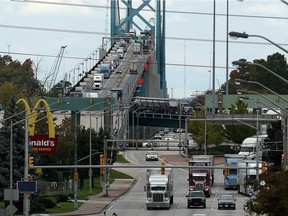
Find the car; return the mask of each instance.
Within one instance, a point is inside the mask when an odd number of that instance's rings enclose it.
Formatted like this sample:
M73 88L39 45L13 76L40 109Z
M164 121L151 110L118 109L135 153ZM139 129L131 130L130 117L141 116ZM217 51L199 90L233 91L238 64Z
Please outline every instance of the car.
M155 134L154 136L154 140L157 140L155 139L160 140L162 139L162 136L159 134Z
M164 131L165 134L168 134L169 132L169 128L165 128Z
M164 130L160 130L159 133L162 137L163 136L165 135Z
M172 135L167 135L165 138L166 141L169 141L174 140L174 136Z
M232 196L234 195L221 195L218 199L218 209L234 209L235 211L236 207L236 199Z
M186 195L187 199L187 208L189 208L193 206L203 206L203 208L206 208L206 199L205 195L203 191L188 191L190 192Z
M116 70L116 72L114 73L118 74L122 74L122 70Z
M170 136L174 138L175 136L174 132L168 132L167 136Z
M158 154L154 151L148 151L146 154L146 161L158 161Z

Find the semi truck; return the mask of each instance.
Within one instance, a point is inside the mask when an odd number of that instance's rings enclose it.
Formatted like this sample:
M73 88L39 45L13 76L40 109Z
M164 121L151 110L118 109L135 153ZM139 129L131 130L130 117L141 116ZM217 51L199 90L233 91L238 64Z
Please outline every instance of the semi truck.
M103 89L104 79L104 74L94 74L93 81L93 89Z
M191 160L195 160L200 161L204 160L205 162L204 161L205 166L214 166L214 155L192 155ZM214 182L214 170L212 167L210 170L211 175L210 173L212 180L212 186Z
M194 157L194 155L188 164L190 165L188 175L189 187L189 191L203 191L206 197L210 197L212 193L212 168L208 167L210 166L214 163L214 159L213 157L210 156L205 158L206 157L200 158L202 157ZM213 158L213 162L210 161ZM193 166L198 166L194 168ZM202 156L207 156L205 155L204 155Z
M250 196L254 193L253 188L251 185L246 185L247 181L254 180L256 179L256 169L257 165L255 160L248 160L244 159L246 160L238 160L237 163L238 168L237 171L237 183L238 193L244 194L245 195ZM258 165L259 171L259 176L262 172L262 161L259 161Z
M173 186L174 182L173 175L173 169L171 168L150 168L152 169L147 169L146 174L146 185L144 186L144 190L146 193L147 200L146 203L147 210L149 210L153 208L162 208L169 209L170 207L173 203Z
M239 153L237 154L241 155L245 155L247 160L252 160L256 159L257 138L257 137L255 134L255 136L249 137L245 139L244 140L241 145L241 148ZM263 152L264 141L267 136L268 135L258 135L258 140L259 148L258 155L259 153L259 158L262 158Z
M134 42L134 55L138 55L141 54L141 43Z
M124 49L121 47L117 49L117 54L119 58L119 59L123 59L124 57Z
M100 73L104 75L104 79L109 79L110 78L110 74L111 70L110 69L110 65L106 64L102 64L100 68Z
M137 74L138 72L138 62L137 58L133 57L132 57L130 61L130 73L133 74Z
M224 157L224 166L228 167L223 170L224 180L224 188L225 190L230 189L237 189L237 168L236 170L238 160L242 160L245 159L245 155L231 154L225 154Z

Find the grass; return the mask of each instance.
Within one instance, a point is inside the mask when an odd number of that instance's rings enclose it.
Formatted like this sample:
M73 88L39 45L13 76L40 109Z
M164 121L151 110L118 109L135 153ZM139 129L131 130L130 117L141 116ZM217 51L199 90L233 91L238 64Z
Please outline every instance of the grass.
M51 214L58 213L63 213L70 212L74 210L74 203L72 202L61 202L61 207L57 208L46 209L47 213ZM78 202L78 208L83 204L82 202Z
M129 163L131 162L127 161L123 155L124 154L117 154L116 159L117 162L122 163Z
M61 202L61 206L60 208L56 208L46 209L46 213L54 214L55 213L59 213L72 212L74 209L74 203L72 202ZM84 182L84 186L78 193L78 199L81 200L87 200L89 197L89 179L85 179ZM132 179L132 177L126 174L112 169L112 172L110 173L109 182L111 183L116 179ZM95 177L94 180L94 186L92 189L92 195L96 195L102 192L101 182L100 181L100 177ZM123 156L122 154L118 154L116 157L116 161L122 163L130 163ZM84 203L80 202L79 201L78 206L79 207Z

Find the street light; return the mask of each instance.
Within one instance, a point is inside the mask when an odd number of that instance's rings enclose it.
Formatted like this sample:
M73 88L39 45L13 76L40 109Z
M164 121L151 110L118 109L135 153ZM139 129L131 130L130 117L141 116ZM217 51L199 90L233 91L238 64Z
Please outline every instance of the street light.
M255 91L249 91L241 89L238 89L236 90L238 94L244 94L248 93L257 94L268 101L276 107L281 108L279 109L284 110L285 114L284 116L285 122L284 122L286 129L285 131L284 129L284 141L287 140L288 140L288 117L287 113L288 113L287 109L284 109L286 108L280 106L268 98L261 94ZM283 146L284 162L284 169L286 172L287 168L286 167L288 162L287 155L287 143L283 142Z
M280 46L274 42L263 36L259 35L250 35L244 32L245 33L235 32L233 31L229 33L229 36L234 39L242 38L255 37L261 38L269 42L277 47L283 51L287 53L288 53L288 50L287 50L284 48Z
M259 85L267 90L271 92L280 98L284 101L288 103L288 102L285 98L278 94L274 91L262 84L258 82L254 81L250 81L242 79L237 78L235 79L234 80L235 84L239 85L240 84L242 83L247 84L255 84Z
M283 81L287 83L288 85L288 80L287 80L273 71L262 65L257 63L248 62L242 61L233 61L232 63L233 65L242 66L257 66L261 67L267 71L271 73L282 80Z

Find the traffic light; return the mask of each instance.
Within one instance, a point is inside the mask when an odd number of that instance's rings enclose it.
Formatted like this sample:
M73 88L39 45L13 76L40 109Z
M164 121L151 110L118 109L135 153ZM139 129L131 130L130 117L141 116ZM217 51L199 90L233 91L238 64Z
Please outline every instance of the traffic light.
M100 156L100 165L104 165L104 156L102 153ZM103 175L104 175L104 168L100 168L100 174Z
M31 167L34 165L34 159L33 161L34 157L30 156L28 158L28 166Z
M267 170L267 165L264 161L262 164L262 173L265 173Z
M161 175L165 175L165 162L163 160L161 163L162 167L161 168Z
M89 102L90 105L94 104L93 103L93 99L90 99Z
M229 166L227 163L223 165L227 167L225 170L224 176L225 174L225 176L229 176L230 174L230 169L228 168Z

